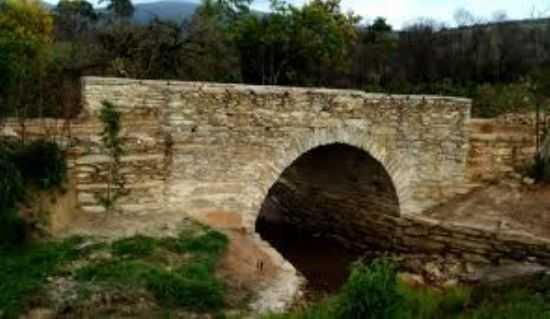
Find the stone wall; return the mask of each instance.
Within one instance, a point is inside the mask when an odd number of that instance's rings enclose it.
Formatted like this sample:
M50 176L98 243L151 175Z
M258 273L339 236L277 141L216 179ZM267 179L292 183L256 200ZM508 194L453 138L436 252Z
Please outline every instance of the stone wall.
M128 173L137 196L129 198L127 208L146 211L130 203L150 204L152 209L161 207L199 215L209 211L230 211L243 216L243 226L251 229L268 191L283 171L302 154L321 145L340 143L352 145L368 152L386 168L394 183L399 200L401 213L414 214L463 192L468 140L465 124L469 120L470 100L436 97L375 95L354 91L268 87L176 82L149 81L97 78L85 78L83 88L85 108L81 124L93 122L101 107L101 101L108 100L116 104L125 115L123 123L130 147ZM86 211L99 211L88 191L100 191L101 168L96 165L94 174L89 166L102 163L102 153L93 150L77 160L78 185L87 194L81 204Z
M199 217L210 212L224 211L239 217L244 228L251 231L269 191L286 169L301 156L324 145L344 144L362 151L383 168L385 176L391 180L400 211L389 210L376 214L363 214L352 223L356 229L377 229L379 242L404 250L422 249L437 252L458 252L467 258L493 261L511 257L516 259L535 258L548 260L549 243L525 234L501 234L491 230L476 229L437 221L419 216L421 212L469 190L483 181L500 175L523 163L532 149L532 140L514 123L503 120L470 120L470 100L439 97L377 95L354 91L268 87L158 81L144 81L108 78L83 78L84 111L77 119L69 122L57 121L31 121L26 123L25 134L30 138L44 135L47 130L58 137L59 142L68 146L70 174L77 206L85 213L100 214L104 211L97 198L106 191L105 166L108 160L101 146L99 135L103 127L97 118L103 100L113 102L123 114L122 122L126 153L123 157L122 173L127 181L128 195L121 199L119 208L121 214L151 214L168 210ZM22 135L22 129L16 122L9 122L0 129L6 135ZM352 195L351 203L361 198Z
M524 172L528 166L532 164L536 149L536 114L508 114L492 119L473 119L468 123L469 139L470 147L467 164L466 177L469 182L478 185L517 171Z
M284 172L270 191L262 208L260 218L318 236L326 236L339 240L343 245L360 250L385 249L416 253L451 254L461 259L477 263L503 264L512 261L530 261L550 265L550 239L539 237L521 230L502 229L491 224L485 226L438 220L425 216L399 214L398 204L395 191L383 166L361 150L335 144L318 148L303 155Z

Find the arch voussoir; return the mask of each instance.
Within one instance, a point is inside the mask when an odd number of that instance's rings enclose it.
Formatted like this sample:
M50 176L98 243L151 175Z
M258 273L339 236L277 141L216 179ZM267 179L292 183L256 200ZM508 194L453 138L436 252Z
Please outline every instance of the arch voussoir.
M266 180L260 181L260 187L263 193L264 197L268 195L269 190L286 168L302 155L318 147L331 144L344 144L355 147L364 151L369 154L375 159L383 165L393 182L398 199L401 213L410 213L416 205L414 204L412 184L414 177L415 171L411 162L405 159L408 156L403 156L390 152L388 147L384 144L383 139L379 139L366 128L361 128L342 125L334 127L317 129L307 133L296 135L286 144L282 145L274 151L271 161L265 166L268 172ZM258 212L262 203L257 203L253 209Z

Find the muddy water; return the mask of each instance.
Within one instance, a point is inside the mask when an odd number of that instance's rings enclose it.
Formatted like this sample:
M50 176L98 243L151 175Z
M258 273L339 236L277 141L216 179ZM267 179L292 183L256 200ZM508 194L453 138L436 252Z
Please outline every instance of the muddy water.
M302 232L287 224L272 223L262 218L257 220L256 231L267 241L287 260L306 277L308 284L306 288L309 294L314 295L330 294L335 292L343 285L349 274L349 267L355 261L365 256L357 252L346 248L336 241L328 238L317 237L313 234Z

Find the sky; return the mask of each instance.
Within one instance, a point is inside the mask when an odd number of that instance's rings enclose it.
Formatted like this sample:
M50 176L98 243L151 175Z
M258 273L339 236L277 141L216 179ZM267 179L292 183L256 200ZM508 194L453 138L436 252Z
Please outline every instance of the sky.
M550 15L550 0L342 0L342 5L346 11L351 10L357 14L365 17L367 21L379 16L386 17L390 24L399 29L419 18L429 17L452 26L455 22L453 16L458 9L463 8L475 14L475 16L490 19L495 12L505 12L510 19L522 19L534 16L538 17ZM255 0L253 7L260 10L267 11L269 6L269 0ZM304 3L308 0L289 0L292 4L299 5ZM134 3L153 2L159 0L133 0ZM58 0L45 0L50 3L56 3ZM95 4L99 0L88 0ZM187 1L200 2L199 0L189 0Z

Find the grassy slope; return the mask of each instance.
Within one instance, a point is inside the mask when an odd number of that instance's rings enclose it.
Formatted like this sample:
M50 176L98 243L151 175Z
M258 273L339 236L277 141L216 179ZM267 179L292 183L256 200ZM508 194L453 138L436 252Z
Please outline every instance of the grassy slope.
M165 309L182 309L186 311L215 313L224 308L224 286L215 276L216 264L227 246L228 240L223 234L203 228L199 232L183 233L178 237L157 239L143 236L137 236L120 240L110 244L98 244L88 245L85 239L72 239L61 242L49 242L22 248L0 250L0 318L16 318L27 310L29 302L36 298L49 299L46 287L53 278L62 277L75 282L83 287L93 287L97 290L115 290L119 292L144 291L152 296L156 304ZM85 293L84 288L76 293ZM83 294L83 298L90 297Z

